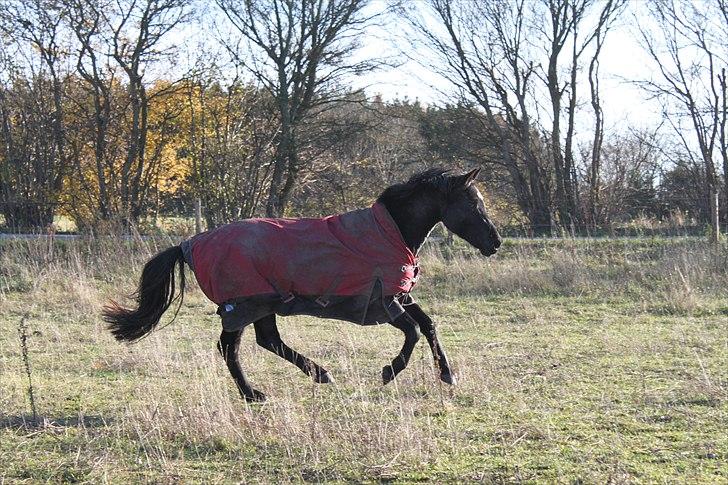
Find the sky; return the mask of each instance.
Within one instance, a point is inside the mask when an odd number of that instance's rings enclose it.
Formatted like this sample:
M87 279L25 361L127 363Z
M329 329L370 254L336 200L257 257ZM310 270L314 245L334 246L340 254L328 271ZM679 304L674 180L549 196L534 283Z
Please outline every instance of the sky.
M627 122L633 127L655 126L662 116L658 102L647 100L644 92L637 86L627 80L642 79L650 76L653 68L652 62L639 44L625 21L609 33L601 55L601 93L607 128L623 126ZM395 68L372 73L354 81L355 86L364 88L369 95L380 95L386 100L407 98L411 100L418 100L424 104L439 104L445 101L442 92L450 90L447 82L429 69L415 61L410 60ZM375 56L382 53L394 53L401 48L398 40L375 34L368 36L362 51L363 56ZM585 102L589 99L588 85L584 82L581 86L581 94Z

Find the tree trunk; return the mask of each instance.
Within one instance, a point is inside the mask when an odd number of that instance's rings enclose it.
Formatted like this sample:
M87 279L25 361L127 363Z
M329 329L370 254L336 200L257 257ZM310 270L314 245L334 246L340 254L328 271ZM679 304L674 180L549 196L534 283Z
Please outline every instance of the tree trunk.
M293 121L288 110L289 104L287 95L282 94L280 102L282 115L279 141L277 145L274 160L274 166L266 209L266 216L271 217L282 217L284 213L297 179L298 168Z
M598 56L601 49L602 41L601 37L597 37L597 52L592 58L589 69L589 79L591 95L591 104L595 115L594 126L594 133L592 142L591 159L589 175L589 222L595 230L600 222L598 211L600 200L601 155L604 136L603 115L599 90L598 65Z
M148 113L149 103L147 93L140 76L139 78L137 90L139 97L139 117L138 138L136 142L136 168L131 186L131 196L130 205L132 221L137 222L143 213L145 198L150 187L150 183L144 183L142 180L147 163L146 154L146 145L148 130Z
M203 232L202 223L202 210L201 208L202 204L201 200L198 196L195 200L195 233L199 233Z
M567 114L567 128L564 151L565 198L566 197L565 203L568 216L568 222L572 227L579 218L577 211L577 182L575 170L575 163L573 153L573 148L576 112L577 90L577 68L578 64L576 27L575 26L573 31L572 64L570 78L570 85Z
M719 121L720 131L719 142L724 174L723 181L723 186L724 202L723 207L724 221L728 228L728 137L728 82L726 68L722 68L720 77L718 76L720 87L721 99L720 104L721 108L720 123Z
M712 229L711 236L711 240L714 244L718 244L720 240L720 233L719 210L719 194L714 188L710 193L710 203L711 223Z

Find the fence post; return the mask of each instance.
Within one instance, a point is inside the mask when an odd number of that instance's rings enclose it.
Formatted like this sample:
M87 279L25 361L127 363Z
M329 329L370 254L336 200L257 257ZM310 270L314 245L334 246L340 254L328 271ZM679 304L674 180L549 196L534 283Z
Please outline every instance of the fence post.
M712 234L711 238L713 243L717 245L720 239L719 207L719 195L717 190L711 192L711 214Z

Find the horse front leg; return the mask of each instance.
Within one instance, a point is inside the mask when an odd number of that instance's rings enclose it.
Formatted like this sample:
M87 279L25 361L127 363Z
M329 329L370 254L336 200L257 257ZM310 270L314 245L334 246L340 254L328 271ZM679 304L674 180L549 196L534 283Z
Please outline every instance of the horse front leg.
M451 370L449 362L437 336L436 328L432 320L421 308L418 304L413 303L404 307L406 311L418 324L430 347L436 364L440 373L440 379L444 382L454 386L457 382L455 377Z
M419 335L417 322L407 313L403 313L393 321L389 323L396 328L400 329L405 335L405 341L399 355L395 357L390 365L384 367L382 371L382 376L383 384L385 385L392 381L407 365L410 359L413 350L419 339Z
M242 397L249 402L261 402L265 401L265 395L261 392L253 388L245 376L239 362L239 348L242 335L243 329L234 332L222 331L217 347L221 355L222 355Z

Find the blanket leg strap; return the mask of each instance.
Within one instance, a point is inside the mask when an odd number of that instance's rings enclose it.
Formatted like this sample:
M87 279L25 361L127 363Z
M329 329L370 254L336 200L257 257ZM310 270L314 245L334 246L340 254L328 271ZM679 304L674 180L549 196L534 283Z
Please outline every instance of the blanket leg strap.
M314 300L316 303L323 308L326 308L330 303L330 298L338 288L343 278L341 275L337 275L329 286L324 292L324 293Z

